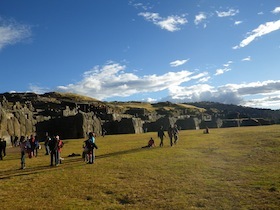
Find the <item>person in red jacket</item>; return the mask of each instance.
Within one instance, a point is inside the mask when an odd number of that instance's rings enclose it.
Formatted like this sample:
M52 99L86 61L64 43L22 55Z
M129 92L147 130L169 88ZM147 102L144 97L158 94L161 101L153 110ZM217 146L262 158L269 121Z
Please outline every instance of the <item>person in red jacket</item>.
M149 141L148 140L148 145L141 147L144 148L148 148L155 147L155 143L153 138L151 137Z
M56 138L58 142L58 158L60 165L62 162L63 158L61 156L62 147L64 146L64 142L60 139L58 135L57 134Z

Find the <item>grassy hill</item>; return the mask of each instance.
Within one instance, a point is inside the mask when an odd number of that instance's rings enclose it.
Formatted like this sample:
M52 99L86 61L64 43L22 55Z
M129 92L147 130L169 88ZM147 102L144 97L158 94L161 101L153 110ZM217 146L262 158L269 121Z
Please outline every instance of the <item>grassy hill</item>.
M142 149L151 136L159 143L156 133L150 133L127 135L114 135L96 138L99 148L96 152L96 163L92 165L85 164L80 157L66 157L70 154L75 153L81 154L83 139L71 140L66 140L62 155L65 159L62 165L55 167L49 167L49 156L44 156L44 151L40 149L38 158L27 159L27 168L19 171L20 163L20 154L17 148L11 148L7 150L8 155L0 164L0 197L1 209L155 209L245 209L279 209L280 203L280 125L267 126L215 129L210 130L210 134L203 134L200 130L181 131L179 143L171 148L165 138L163 148Z

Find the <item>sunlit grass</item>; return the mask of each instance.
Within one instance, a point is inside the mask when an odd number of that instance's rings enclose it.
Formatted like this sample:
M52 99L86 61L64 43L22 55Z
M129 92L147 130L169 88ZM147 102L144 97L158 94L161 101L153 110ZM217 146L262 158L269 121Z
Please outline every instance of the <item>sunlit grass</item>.
M0 197L1 209L279 209L280 203L280 126L264 126L256 127L217 129L210 130L210 134L203 134L202 130L181 131L179 143L174 147L170 147L166 138L164 148L141 149L141 147L147 144L149 138L153 136L158 146L159 142L156 133L135 134L106 136L97 138L97 144L99 148L96 152L96 163L92 165L85 164L80 156L74 157L67 157L71 153L81 154L83 139L77 140L66 140L62 155L65 159L62 165L55 167L49 167L49 156L44 156L44 151L40 150L38 158L26 159L26 170L20 170L20 154L17 148L8 149L8 155L0 164Z

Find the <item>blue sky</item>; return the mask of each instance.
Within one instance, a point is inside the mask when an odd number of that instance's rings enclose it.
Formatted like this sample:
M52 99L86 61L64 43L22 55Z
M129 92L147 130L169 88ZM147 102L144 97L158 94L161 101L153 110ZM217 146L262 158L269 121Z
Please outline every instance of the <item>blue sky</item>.
M157 102L162 101L183 102L210 101L262 108L280 109L280 0L161 0L139 1L109 0L0 0L0 61L1 79L0 92L24 92L29 91L40 93L55 91L72 92L92 97L104 101L140 101Z

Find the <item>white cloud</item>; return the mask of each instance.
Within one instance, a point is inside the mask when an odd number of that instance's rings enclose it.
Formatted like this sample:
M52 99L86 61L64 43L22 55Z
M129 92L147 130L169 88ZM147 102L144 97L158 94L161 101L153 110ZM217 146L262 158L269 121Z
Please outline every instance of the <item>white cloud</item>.
M242 61L251 61L251 56L249 56L247 57L242 59Z
M141 101L147 101L145 102L153 103L157 102L157 99L151 98L146 98L148 99L144 99Z
M13 20L5 20L0 17L0 50L9 45L15 44L31 36L31 30L29 26L20 24Z
M223 64L223 68L221 68L217 69L215 74L216 76L219 75L224 74L224 73L229 71L232 69L228 67L234 62L230 61L226 62L228 63Z
M207 18L205 14L201 12L200 14L199 12L199 14L195 16L195 20L194 21L195 25L197 25L201 23L202 22Z
M200 84L192 86L186 87L177 86L169 89L169 96L161 100L163 101L180 102L190 102L209 101L223 103L228 104L232 104L248 106L254 107L265 108L271 107L275 109L280 109L280 80L276 81L268 81L258 82L243 84L228 84L221 86L217 87L211 86L207 84Z
M184 15L179 16L175 15L166 17L167 18L160 17L158 13L155 13L145 12L143 13L139 13L138 15L143 17L148 21L152 22L156 25L160 26L161 28L171 32L177 31L181 29L179 26L187 23L187 20Z
M225 17L234 16L239 13L239 10L231 9L227 10L229 11L216 11L218 17Z
M247 33L250 34L248 37L241 41L239 45L232 48L235 49L242 48L248 45L257 38L270 33L272 32L280 29L280 20L272 22L267 22L264 24L258 25L260 26L252 31L253 32Z
M229 71L232 69L228 68L219 68L221 69L217 69L215 74L216 76L219 75L224 74L224 73Z
M237 84L226 84L221 86L215 87L208 84L199 84L187 86L188 82L192 81L201 82L205 82L210 78L207 72L197 73L184 70L177 72L170 72L160 75L147 75L140 77L132 73L125 72L126 66L114 62L110 62L103 66L96 66L83 74L82 80L76 83L57 87L58 92L59 91L71 92L89 96L97 99L102 100L114 97L126 97L143 93L147 94L168 90L169 96L159 101L186 102L209 101L230 104L243 105L264 108L272 107L276 109L280 109L280 80L272 81L274 80ZM148 96L146 100L153 102L160 100ZM42 92L43 89L33 85L33 89ZM224 65L226 70L231 62L231 60Z
M236 25L240 25L243 21L235 21L234 24Z
M273 11L270 11L274 14L280 13L280 7L276 7Z
M186 60L177 60L170 62L170 66L173 67L181 66L182 65L186 63L189 59L184 59Z
M112 97L126 97L135 94L151 92L156 92L168 89L173 87L178 86L183 83L192 80L199 79L203 75L193 75L195 73L184 70L177 72L169 72L162 75L147 75L140 77L132 73L125 73L126 66L111 62L101 67L97 66L90 70L84 73L82 80L74 84L70 84L65 86L61 86L57 87L58 90L68 92L72 92L76 93L90 96L95 98L101 100Z

